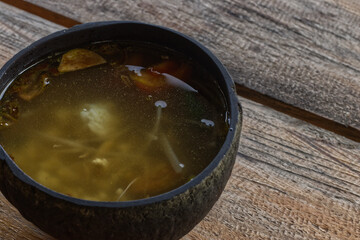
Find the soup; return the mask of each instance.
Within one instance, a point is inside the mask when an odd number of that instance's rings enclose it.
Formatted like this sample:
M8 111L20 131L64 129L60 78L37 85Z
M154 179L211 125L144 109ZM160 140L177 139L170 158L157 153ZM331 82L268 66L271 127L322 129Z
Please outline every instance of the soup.
M215 79L198 64L180 53L148 43L112 42L100 42L91 44L52 55L33 65L14 80L2 95L0 118L0 143L20 168L37 182L59 193L78 198L97 201L126 201L151 197L174 189L189 181L203 170L217 154L223 143L228 130L227 107L222 93Z

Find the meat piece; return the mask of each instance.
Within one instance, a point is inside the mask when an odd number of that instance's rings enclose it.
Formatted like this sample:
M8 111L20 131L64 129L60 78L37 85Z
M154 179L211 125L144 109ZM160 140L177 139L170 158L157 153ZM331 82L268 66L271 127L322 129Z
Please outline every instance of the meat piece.
M49 83L49 75L46 73L41 73L38 78L33 81L29 81L28 84L25 84L20 87L18 93L20 98L24 100L29 101L33 99L35 97L39 95L43 92L45 88Z
M76 48L78 49L73 49L65 53L62 57L58 70L61 73L69 72L83 69L102 64L106 63L106 60L98 54L92 51L86 49Z

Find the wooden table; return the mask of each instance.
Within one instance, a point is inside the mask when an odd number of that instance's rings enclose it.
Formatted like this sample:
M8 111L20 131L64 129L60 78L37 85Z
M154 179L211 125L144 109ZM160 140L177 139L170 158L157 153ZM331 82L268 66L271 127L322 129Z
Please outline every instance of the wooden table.
M198 239L320 239L360 239L360 2L356 0L229 0L222 1L210 0L165 0L103 1L81 0L48 1L42 0L1 0L0 5L0 67L17 52L34 41L53 32L80 22L111 20L137 20L167 26L192 36L209 48L220 58L233 76L244 112L244 124L237 158L232 175L222 196L204 220L185 236L183 240ZM53 239L27 221L0 194L0 239Z

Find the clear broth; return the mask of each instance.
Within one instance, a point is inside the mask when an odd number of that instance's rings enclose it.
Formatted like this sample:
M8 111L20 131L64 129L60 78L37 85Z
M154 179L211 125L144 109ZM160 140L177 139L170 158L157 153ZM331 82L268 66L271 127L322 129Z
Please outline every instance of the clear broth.
M200 173L215 157L222 145L228 130L227 109L223 95L215 79L204 69L190 59L175 51L144 43L106 42L83 46L82 49L88 49L102 56L106 63L70 72L58 73L57 70L63 54L55 54L33 66L19 76L8 89L1 100L2 112L0 143L22 170L37 182L57 192L77 198L99 201L125 201L150 197L172 190L184 184ZM20 97L19 89L22 84L28 84L37 91L36 84L26 82L29 76L45 82L43 89L30 99ZM143 78L148 70L161 80L148 83ZM7 108L12 108L12 117L5 114Z

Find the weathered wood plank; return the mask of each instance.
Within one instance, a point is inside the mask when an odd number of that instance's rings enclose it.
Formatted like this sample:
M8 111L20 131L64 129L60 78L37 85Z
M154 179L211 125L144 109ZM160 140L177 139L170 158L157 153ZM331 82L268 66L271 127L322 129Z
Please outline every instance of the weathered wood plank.
M15 54L20 50L32 43L32 42L57 30L63 29L63 27L47 21L45 21L41 18L29 14L0 2L0 67ZM24 220L20 214L6 201L0 192L0 239L8 240L27 239L45 239L47 236L36 227L30 223Z
M339 5L343 8L344 8L348 11L358 15L360 10L360 2L357 0L334 0L332 1Z
M20 239L29 240L52 239L44 233L31 223L25 220L20 214L4 197L0 192L0 239L5 240L16 240Z
M277 112L265 107L246 100L242 99L244 112L244 126L236 165L229 183L220 200L204 221L184 239L210 239L340 239L360 239L360 233L360 144L348 140ZM216 233L222 234L220 238ZM216 224L219 218L220 224Z
M226 240L245 239L360 239L360 144L346 139L275 111L271 109L247 100L242 99L244 114L244 123L242 136L237 159L232 175L225 190L220 199L204 220L182 240L199 239L222 239ZM0 238L11 239L51 239L21 217L17 211L10 206L0 194Z
M283 116L259 106L255 107L250 104L244 103L245 125L240 147L239 155L240 171L236 172L241 179L237 186L242 190L238 190L238 205L244 207L240 214L242 233L245 239L266 239L272 237L272 239L360 239L360 233L360 207L360 144L343 139L335 135L299 121Z
M102 1L93 1L89 0L73 1L68 0L60 1L27 0L82 22L106 20L138 20L168 26L192 36L210 48L225 64L238 83L287 103L355 128L360 129L360 82L359 78L360 66L360 7L356 0L269 0L257 1L229 0L223 1L209 0L153 1L149 0L119 1L110 0Z
M183 238L184 240L197 239L298 239L360 239L360 144L344 138L245 99L241 99L244 110L244 127L238 156L232 176L223 194L210 213L196 228ZM41 19L0 3L0 62L0 66L15 53L35 39L61 28ZM31 240L52 239L25 220L21 216L0 194L0 239L26 239Z
M20 50L31 44L33 42L55 31L63 29L64 27L58 25L44 20L42 18L29 14L0 2L0 67L15 54Z

